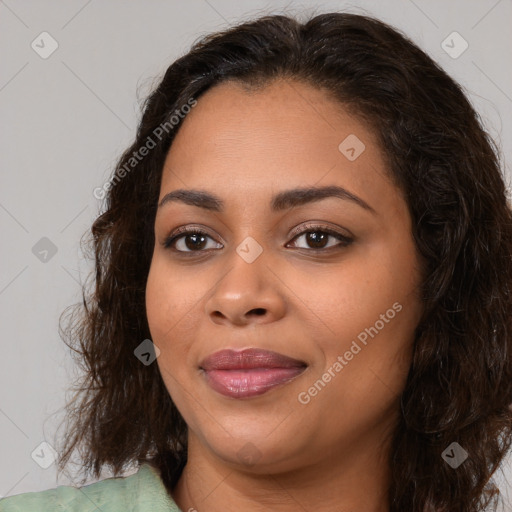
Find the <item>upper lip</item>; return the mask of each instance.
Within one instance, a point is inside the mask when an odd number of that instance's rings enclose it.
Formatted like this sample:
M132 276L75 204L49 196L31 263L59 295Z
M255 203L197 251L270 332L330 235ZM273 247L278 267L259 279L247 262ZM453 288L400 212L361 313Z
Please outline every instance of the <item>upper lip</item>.
M227 349L221 350L210 355L201 362L200 368L206 371L213 370L231 370L244 369L267 368L288 368L303 367L307 366L305 362L272 351L253 348L238 351Z

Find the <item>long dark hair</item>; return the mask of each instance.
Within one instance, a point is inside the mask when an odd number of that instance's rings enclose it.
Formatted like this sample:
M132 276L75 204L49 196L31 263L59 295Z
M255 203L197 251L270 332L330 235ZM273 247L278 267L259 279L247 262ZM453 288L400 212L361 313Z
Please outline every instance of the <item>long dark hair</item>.
M401 412L392 447L389 505L392 512L422 512L429 510L476 512L497 504L497 492L490 479L511 446L512 436L512 319L512 218L496 148L482 127L479 118L459 86L435 62L396 29L368 16L339 13L318 14L303 23L284 15L264 16L203 38L167 69L165 76L145 102L135 141L120 159L105 194L104 212L95 220L87 242L94 251L95 267L92 287L84 286L83 302L66 311L72 314L61 334L85 372L67 409L67 433L58 463L61 471L76 448L80 450L83 472L98 477L104 466L119 475L128 464L148 462L158 467L166 486L171 490L187 460L186 424L169 396L156 364L145 366L134 355L135 348L150 335L145 310L145 289L154 243L154 222L164 160L189 106L214 85L230 79L249 87L263 87L276 78L293 78L320 88L358 115L378 134L393 181L405 194L413 221L413 238L426 265L421 292L425 311L417 328L412 362L401 400ZM454 470L441 455L455 441L469 454L467 460ZM147 155L134 162L134 155L142 146L151 147Z

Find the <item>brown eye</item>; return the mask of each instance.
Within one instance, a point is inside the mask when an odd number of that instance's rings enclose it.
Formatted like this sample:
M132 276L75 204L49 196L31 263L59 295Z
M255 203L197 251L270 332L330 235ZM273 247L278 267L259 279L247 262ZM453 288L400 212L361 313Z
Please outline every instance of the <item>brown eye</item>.
M189 229L191 230L182 230L177 234L172 235L165 240L163 244L165 248L171 248L178 252L201 252L205 249L210 249L213 247L207 247L208 240L213 240L209 235L202 231L195 229L196 230Z
M163 246L178 253L198 253L217 248L222 248L222 244L214 241L212 237L205 232L196 228L181 228L164 240ZM317 251L327 250L333 248L339 248L349 246L354 240L332 229L322 226L317 227L313 226L308 228L295 236L291 243L296 244L296 241L304 238L306 246L296 248ZM208 247L208 241L213 241L213 246Z
M354 241L350 238L326 227L310 227L306 230L294 237L294 241L304 238L305 247L299 247L297 248L305 249L318 250L329 249L332 247L345 247ZM330 243L329 239L338 240L338 243Z

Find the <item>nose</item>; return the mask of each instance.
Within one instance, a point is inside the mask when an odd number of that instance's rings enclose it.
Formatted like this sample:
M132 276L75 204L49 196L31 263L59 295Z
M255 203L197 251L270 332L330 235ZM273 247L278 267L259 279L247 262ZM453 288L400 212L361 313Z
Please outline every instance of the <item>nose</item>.
M211 291L205 305L206 313L214 323L219 325L230 324L241 326L253 323L267 323L279 320L284 316L286 308L286 299L284 293L285 286L277 275L270 267L268 262L263 253L254 261L249 263L242 258L234 251L233 256L229 261L227 273L226 266L222 267L223 273Z

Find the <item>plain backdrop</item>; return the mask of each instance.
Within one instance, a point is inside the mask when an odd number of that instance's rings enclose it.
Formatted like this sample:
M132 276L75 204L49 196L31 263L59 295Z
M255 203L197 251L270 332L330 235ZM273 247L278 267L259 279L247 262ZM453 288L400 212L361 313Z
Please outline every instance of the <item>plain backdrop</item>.
M511 175L509 164L512 147L512 32L512 2L508 0L480 0L304 1L292 2L245 0L132 1L120 0L27 1L0 0L0 100L1 140L0 224L2 232L0 274L1 355L0 364L0 496L45 489L68 483L64 476L58 479L48 446L62 418L62 407L76 372L69 351L58 335L58 317L65 307L80 300L80 286L91 266L83 260L79 247L80 236L89 228L101 205L92 192L105 183L122 151L132 142L140 115L139 104L173 60L184 54L199 37L262 14L287 13L303 16L313 12L345 11L373 15L405 32L465 88L469 97L481 115L486 127L501 149L508 185ZM510 506L511 457L497 478Z

